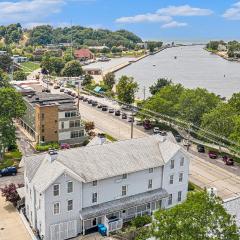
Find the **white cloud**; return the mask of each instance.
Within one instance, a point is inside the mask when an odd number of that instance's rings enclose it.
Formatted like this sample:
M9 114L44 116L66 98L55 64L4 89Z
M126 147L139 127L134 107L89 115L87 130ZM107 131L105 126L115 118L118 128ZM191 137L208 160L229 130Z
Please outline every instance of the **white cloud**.
M133 23L150 22L166 22L171 21L172 18L168 16L162 16L158 14L154 14L148 13L146 14L141 14L133 16L127 17L123 17L116 19L116 22L119 23Z
M231 8L227 9L223 15L223 17L229 20L240 20L240 2L238 2L234 4Z
M213 11L209 9L200 8L192 7L188 5L183 5L181 6L170 6L166 8L162 8L157 11L157 13L161 15L174 16L205 16L213 14Z
M163 28L173 28L184 27L188 25L187 23L183 22L172 21L170 22L165 24L160 27Z

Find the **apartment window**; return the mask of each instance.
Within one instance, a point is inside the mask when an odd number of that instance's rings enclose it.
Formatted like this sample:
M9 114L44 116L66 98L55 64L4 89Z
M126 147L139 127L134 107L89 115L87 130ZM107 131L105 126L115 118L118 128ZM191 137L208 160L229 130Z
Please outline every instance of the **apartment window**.
M122 186L122 196L126 196L127 194L127 186Z
M179 173L179 182L182 182L183 180L183 173Z
M174 160L171 160L171 163L170 168L173 169L174 167Z
M71 117L75 117L77 115L76 112L71 112Z
M67 118L71 117L71 113L69 112L65 112L65 118Z
M68 200L67 205L68 212L69 211L73 210L73 200Z
M96 180L92 182L93 187L94 186L97 186L97 180Z
M123 174L122 177L122 179L127 179L127 174Z
M168 198L168 205L171 205L172 203L172 194L170 194Z
M148 182L148 189L152 189L152 179L149 179Z
M55 196L59 196L59 191L60 193L59 188L60 188L59 184L55 184L53 187L53 195Z
M178 193L178 201L179 203L182 199L182 192L180 190Z
M42 133L44 133L44 125L42 125Z
M44 119L45 116L43 112L41 115L42 120L43 119Z
M92 203L97 203L97 193L93 193L92 196Z
M169 183L172 184L173 184L174 179L174 175L170 175L170 178Z
M70 121L70 128L76 127L80 127L80 120L76 120L74 121Z
M64 122L61 122L61 129L64 129Z
M180 161L180 166L183 166L184 164L184 157L182 157Z
M55 214L59 214L60 212L60 203L58 202L56 203L54 203L53 208L53 213Z
M70 180L67 184L67 193L72 193L73 191L73 182L71 181Z
M45 141L45 137L43 135L41 138L42 143L43 142Z
M80 131L75 131L71 132L71 138L79 138L83 136L84 136L84 131L82 130Z
M153 168L149 168L149 173L153 173Z

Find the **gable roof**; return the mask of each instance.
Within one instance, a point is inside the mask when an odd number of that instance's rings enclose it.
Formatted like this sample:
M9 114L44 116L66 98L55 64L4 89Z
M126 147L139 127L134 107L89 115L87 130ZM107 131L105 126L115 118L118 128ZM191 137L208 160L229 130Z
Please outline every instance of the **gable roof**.
M48 161L49 156L48 153L27 157L25 157L26 167L26 175L30 181L32 181L37 188L42 191L51 184L52 179L55 179L66 171L70 172L76 176L84 182L90 182L95 180L99 180L134 172L165 165L181 148L180 146L175 143L168 140L163 140L162 136L150 136L142 138L133 139L106 144L82 147L59 151L56 159L52 162ZM33 162L29 165L28 161L32 161Z
M74 56L77 58L90 58L94 55L93 54L89 49L78 49L80 50L76 50L74 53Z

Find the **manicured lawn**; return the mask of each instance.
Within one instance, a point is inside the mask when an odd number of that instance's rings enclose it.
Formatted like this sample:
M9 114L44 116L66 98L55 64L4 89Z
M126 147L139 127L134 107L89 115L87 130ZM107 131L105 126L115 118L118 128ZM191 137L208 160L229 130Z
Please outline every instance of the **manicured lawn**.
M22 65L20 66L23 66L23 71L26 73L30 73L34 71L35 70L40 68L40 63L32 62L25 62L20 64Z
M18 150L14 150L16 151L13 151L5 153L5 154L4 158L2 162L0 162L0 169L6 168L7 167L11 166L15 165L14 166L18 165L18 163L21 159L22 155Z

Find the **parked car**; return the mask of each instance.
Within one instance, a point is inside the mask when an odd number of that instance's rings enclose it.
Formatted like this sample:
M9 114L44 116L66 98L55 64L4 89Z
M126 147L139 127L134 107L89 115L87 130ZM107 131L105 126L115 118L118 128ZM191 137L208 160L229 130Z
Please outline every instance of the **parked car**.
M65 89L64 92L66 94L68 94L69 90Z
M88 100L88 98L84 98L83 101L83 102L87 102Z
M84 96L79 96L79 100L83 100L84 98Z
M136 120L136 125L141 126L143 125L143 122L140 120Z
M105 105L102 106L102 111L108 111L108 107Z
M12 175L13 176L17 174L17 168L15 167L9 167L5 168L1 170L0 171L0 177L4 176L8 176Z
M217 159L218 157L217 153L213 151L209 151L208 154L209 158L213 159Z
M93 100L92 99L88 99L88 104L92 104Z
M205 147L203 145L199 144L198 143L197 148L198 152L203 153L205 153Z
M122 119L127 119L127 114L125 113L122 114Z
M229 156L223 156L223 160L225 164L230 166L234 165L234 160L233 159L228 157Z
M61 87L58 85L54 85L54 89L59 89Z
M76 97L77 96L76 93L72 92L71 93L70 95L73 97Z
M70 91L67 92L68 95L72 95L72 92Z
M159 131L159 134L162 136L166 136L167 134L167 132L165 131Z
M178 134L175 136L175 138L177 142L181 142L182 140L182 136Z
M60 146L61 149L70 149L70 144L66 143L62 143Z
M154 127L153 130L154 135L155 134L159 134L160 130L159 127Z
M133 117L129 117L128 120L128 122L134 122L134 118Z
M121 114L120 110L116 110L115 112L115 116L120 116Z
M109 111L109 113L114 113L114 109L110 108Z
M51 82L47 83L51 86L53 86L53 83Z
M64 88L60 88L60 92L64 92L66 90Z
M151 124L150 120L144 120L143 125L145 130L150 130L152 128L152 124Z
M100 109L104 106L101 104L100 104L96 107Z
M97 101L92 101L92 106L94 107L98 105Z
M50 93L51 92L50 89L46 88L44 88L43 87L42 92L45 92Z

